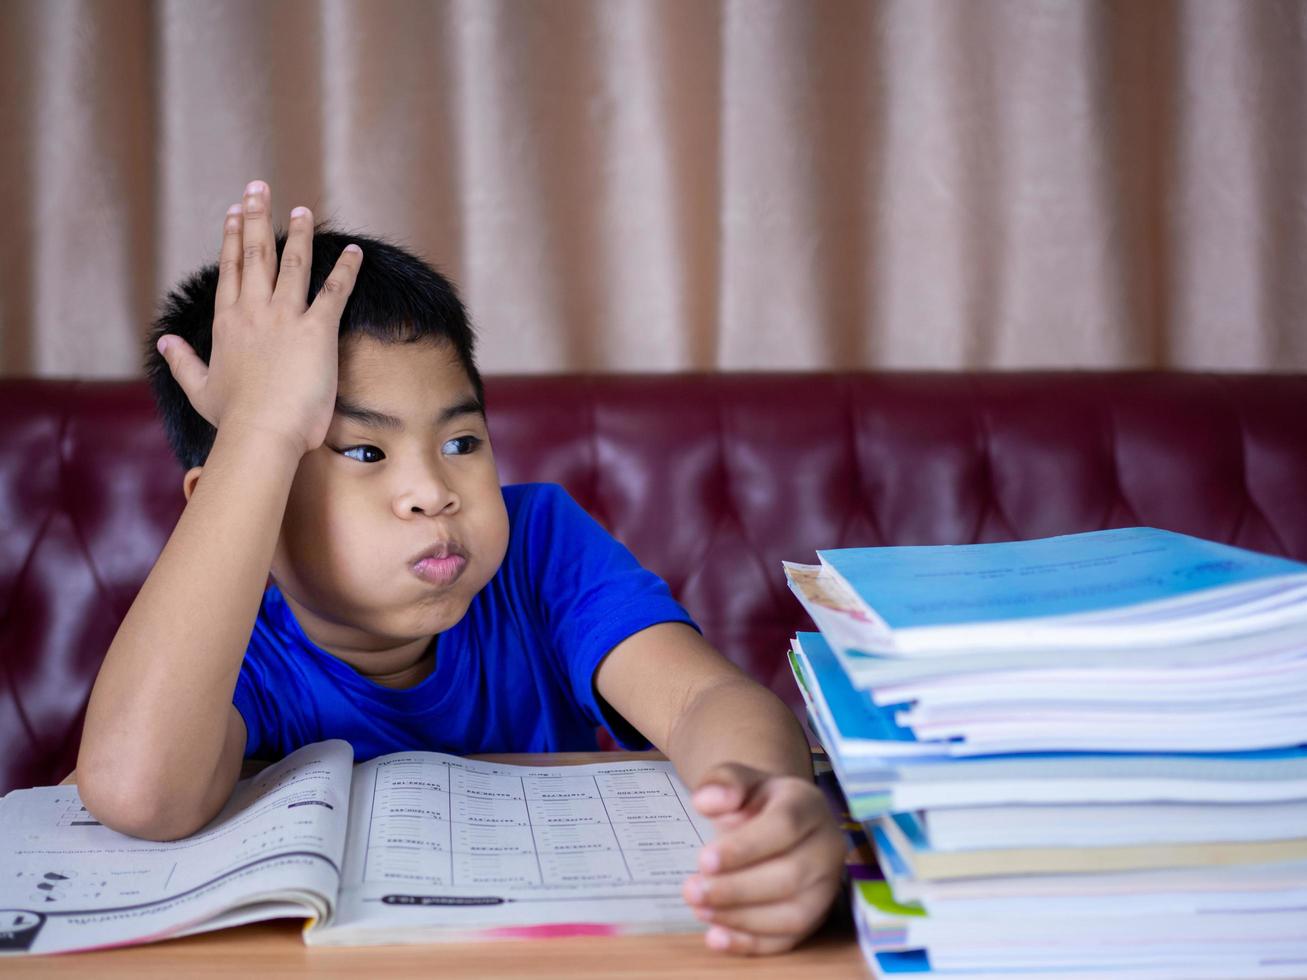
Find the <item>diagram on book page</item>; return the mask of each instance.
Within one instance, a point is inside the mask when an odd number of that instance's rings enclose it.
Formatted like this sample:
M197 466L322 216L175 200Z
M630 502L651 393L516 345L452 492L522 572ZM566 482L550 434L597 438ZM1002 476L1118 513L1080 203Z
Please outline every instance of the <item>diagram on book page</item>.
M295 854L324 855L329 866L338 863L343 846L346 799L344 795L351 762L348 745L325 745L318 751L321 758L302 755L293 765L279 766L243 783L223 810L205 829L179 841L161 842L131 837L105 827L85 808L75 786L43 787L14 793L4 799L4 824L8 838L0 852L0 893L6 905L46 912L88 911L140 907L252 867L272 857Z

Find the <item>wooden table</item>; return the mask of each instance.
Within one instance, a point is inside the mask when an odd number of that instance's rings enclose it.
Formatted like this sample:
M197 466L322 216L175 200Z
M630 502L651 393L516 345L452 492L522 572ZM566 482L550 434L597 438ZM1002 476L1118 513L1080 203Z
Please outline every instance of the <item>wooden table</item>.
M842 903L817 934L792 953L766 957L727 956L706 949L701 933L605 938L590 937L526 941L334 948L306 948L300 936L302 920L278 920L158 943L107 951L0 960L0 977L152 978L197 977L240 974L250 978L297 976L366 978L369 974L382 980L522 977L585 980L592 978L716 977L745 976L752 978L853 978L869 976ZM663 758L654 753L605 753L477 756L488 760L530 765L575 764L631 758Z
M780 956L747 958L729 957L706 949L700 935L667 935L609 938L575 938L525 942L338 948L304 947L298 920L280 920L153 944L110 951L0 960L0 976L90 978L182 978L240 974L250 979L295 976L367 978L441 980L508 976L576 980L595 978L718 977L743 976L765 980L863 977L868 973L850 931L841 925L831 924L797 950Z

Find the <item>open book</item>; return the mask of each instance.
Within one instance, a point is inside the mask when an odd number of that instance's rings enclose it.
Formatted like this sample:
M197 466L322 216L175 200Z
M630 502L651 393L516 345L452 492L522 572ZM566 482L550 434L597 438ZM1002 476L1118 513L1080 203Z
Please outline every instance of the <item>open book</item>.
M307 917L303 938L310 945L362 945L630 932L691 931L703 928L680 897L680 882L696 869L697 851L712 835L711 823L696 812L669 761L639 760L572 766L513 766L427 752L394 753L354 766L351 746L342 740L307 745L239 785L222 811L207 827L186 839L162 843L132 838L105 828L84 810L74 785L17 790L0 799L0 954L51 953L149 942L279 917Z

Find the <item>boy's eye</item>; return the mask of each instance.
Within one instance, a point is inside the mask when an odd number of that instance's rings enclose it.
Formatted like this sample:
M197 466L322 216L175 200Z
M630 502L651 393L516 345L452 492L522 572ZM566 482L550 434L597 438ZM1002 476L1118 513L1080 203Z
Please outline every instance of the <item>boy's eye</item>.
M385 454L375 446L363 445L346 448L339 451L342 455L360 462L369 463L378 462L385 458Z
M482 440L478 436L466 435L446 441L442 447L442 452L448 455L462 455L474 452L480 445Z

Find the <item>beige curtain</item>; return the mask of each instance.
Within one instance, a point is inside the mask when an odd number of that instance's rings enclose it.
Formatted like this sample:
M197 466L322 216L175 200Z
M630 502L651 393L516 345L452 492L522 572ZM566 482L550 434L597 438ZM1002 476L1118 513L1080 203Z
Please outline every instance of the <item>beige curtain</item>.
M414 246L460 282L481 334L482 365L489 373L714 369L1145 367L1307 371L1307 3L1275 0L1072 2L957 0L844 3L831 0L621 0L517 2L5 0L0 6L0 192L6 224L0 260L0 371L12 375L135 376L143 332L163 291L186 271L215 257L221 217L251 176L270 180L282 220L293 205Z

